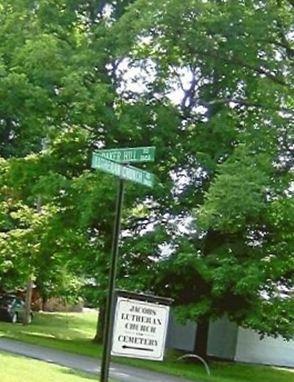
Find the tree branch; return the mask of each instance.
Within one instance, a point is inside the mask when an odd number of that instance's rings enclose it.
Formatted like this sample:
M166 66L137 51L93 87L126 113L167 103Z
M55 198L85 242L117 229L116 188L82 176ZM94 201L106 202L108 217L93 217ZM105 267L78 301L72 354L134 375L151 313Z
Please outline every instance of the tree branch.
M263 75L270 79L274 82L286 87L290 87L289 86L280 75L279 77L278 74L270 72L270 70L265 67L261 66L256 66L248 63L244 61L239 57L235 56L231 58L228 58L220 55L219 52L205 51L195 50L193 45L190 50L191 55L196 53L196 54L207 57L208 56L212 57L212 58L220 60L232 66L236 66L236 64L243 67L251 70L256 73Z
M227 98L216 99L211 101L207 101L207 102L202 100L198 103L201 105L207 107L211 105L222 104L226 104L231 102L243 106L259 108L264 109L273 110L282 112L292 114L294 115L294 111L290 109L273 107L259 103L231 97L227 97Z

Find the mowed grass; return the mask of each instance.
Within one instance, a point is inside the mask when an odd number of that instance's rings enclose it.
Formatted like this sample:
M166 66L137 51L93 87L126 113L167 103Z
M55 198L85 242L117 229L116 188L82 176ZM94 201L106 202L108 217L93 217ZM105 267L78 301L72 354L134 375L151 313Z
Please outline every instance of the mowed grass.
M15 324L0 321L0 336L3 336L34 344L85 355L100 357L102 352L102 348L93 343L92 340L95 334L96 322L98 313L92 311L83 313L35 313L32 324L25 326L19 323Z
M47 382L91 382L98 379L98 376L83 373L67 368L35 360L0 352L0 382L38 382L42 381Z
M167 355L167 359L162 363L132 359L124 363L134 366L148 369L185 378L195 382L294 382L294 374L290 371L282 370L267 366L252 365L229 362L211 362L209 365L211 372L211 376L207 375L202 365L199 364L177 361L178 356L175 352L171 352Z
M32 324L28 326L24 326L20 324L15 325L8 323L0 322L0 335L30 343L36 344L84 355L95 357L101 357L102 351L102 347L92 342L95 333L97 316L97 312L87 312L83 313L37 313ZM114 358L113 361L164 373L184 377L193 381L202 382L294 382L294 373L284 370L279 370L272 367L222 362L211 362L210 365L212 376L208 377L202 365L193 363L186 363L182 361L177 361L178 353L173 351L168 353L165 362L156 362L141 360L121 358ZM9 380L9 382L14 382L14 380Z

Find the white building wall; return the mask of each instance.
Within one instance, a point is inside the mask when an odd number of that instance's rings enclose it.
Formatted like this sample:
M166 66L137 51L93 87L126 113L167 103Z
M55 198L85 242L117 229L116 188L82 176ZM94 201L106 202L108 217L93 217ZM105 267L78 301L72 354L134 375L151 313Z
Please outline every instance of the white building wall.
M211 321L209 329L208 342L208 355L229 360L234 360L236 349L237 338L238 332L238 325L228 320L230 319L225 316L215 321Z
M238 333L235 359L236 361L245 362L276 365L283 366L294 367L294 340L288 341L288 342L279 337L275 338L267 336L261 340L258 334L251 330L239 328Z
M170 316L168 331L167 330L167 336L166 347L185 351L189 353L193 351L194 347L196 332L196 328L197 326L195 322L189 321L185 324L178 324L172 312Z

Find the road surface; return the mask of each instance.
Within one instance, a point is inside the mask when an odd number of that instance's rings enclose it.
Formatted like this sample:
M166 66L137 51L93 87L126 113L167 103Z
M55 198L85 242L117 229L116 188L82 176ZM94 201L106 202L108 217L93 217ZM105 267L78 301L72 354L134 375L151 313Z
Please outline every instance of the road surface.
M84 371L90 373L98 374L100 369L100 361L95 358L77 355L53 349L43 347L1 337L0 340L0 351L8 352L32 358L78 370ZM188 380L154 372L128 366L112 363L110 369L110 377L114 380L120 382L189 382Z

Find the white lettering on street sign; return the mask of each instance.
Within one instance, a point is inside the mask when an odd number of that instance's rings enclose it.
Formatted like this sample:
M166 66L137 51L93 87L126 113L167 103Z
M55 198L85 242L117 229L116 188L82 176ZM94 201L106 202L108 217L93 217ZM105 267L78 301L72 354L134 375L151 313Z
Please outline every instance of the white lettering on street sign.
M124 148L112 149L99 150L95 153L107 159L117 162L121 163L142 162L147 162L154 161L155 157L155 149L154 145L149 147Z
M108 160L95 153L93 153L92 160L92 168L96 168L108 173L118 176L120 176L121 175L122 165L113 161Z
M119 356L157 360L163 360L165 348L166 336L169 317L169 306L131 299L123 297L118 297L116 307L113 335L112 348L111 354L115 356Z
M143 170L139 169L129 166L122 166L122 170L121 177L124 179L130 180L144 185L149 187L153 187L154 181L154 175L150 173Z
M124 179L133 181L141 184L147 186L152 187L154 183L154 175L146 171L129 166L126 166L107 159L101 156L97 153L93 153L92 162L92 167L120 177Z

